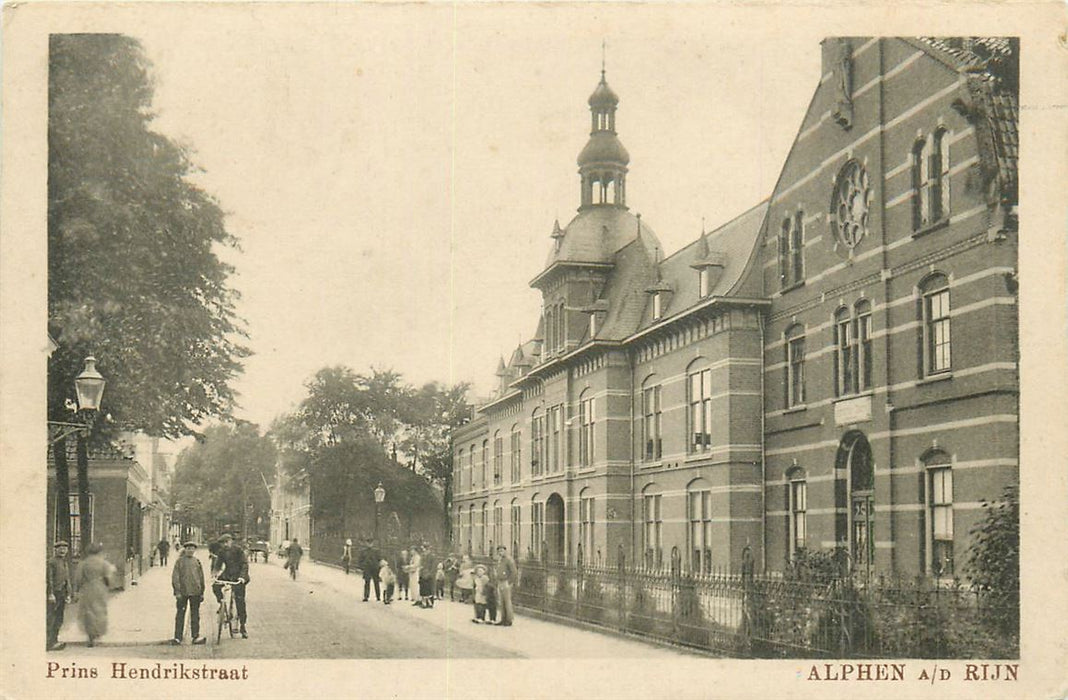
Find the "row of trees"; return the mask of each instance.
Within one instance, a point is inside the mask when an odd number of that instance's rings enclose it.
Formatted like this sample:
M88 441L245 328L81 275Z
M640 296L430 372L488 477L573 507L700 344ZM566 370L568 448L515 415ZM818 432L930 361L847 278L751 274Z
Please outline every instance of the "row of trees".
M237 294L227 283L233 269L217 257L218 248L237 246L224 224L224 213L214 198L189 180L195 168L185 147L152 130L154 87L150 64L136 39L115 34L52 34L49 46L48 194L48 326L58 346L48 362L48 420L68 424L76 419L71 407L74 380L87 355L94 355L108 383L101 412L108 420L95 421L91 435L78 440L80 511L88 515L87 441L105 445L121 431L139 431L152 436L171 437L193 434L204 419L229 416L235 396L231 384L249 351L243 346L243 324L234 311ZM59 537L69 539L67 440L57 439L53 446L56 467ZM89 543L90 519L82 517L82 545Z

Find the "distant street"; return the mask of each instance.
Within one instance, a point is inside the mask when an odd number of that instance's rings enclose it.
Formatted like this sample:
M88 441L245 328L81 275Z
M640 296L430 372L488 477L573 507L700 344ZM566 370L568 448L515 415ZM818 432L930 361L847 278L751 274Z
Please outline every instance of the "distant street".
M395 601L390 607L373 601L362 603L362 578L333 568L307 562L302 564L297 582L291 581L278 558L266 563L251 563L248 593L248 639L231 639L225 631L219 646L212 637L206 646L191 646L188 631L181 647L167 643L173 632L174 602L170 585L170 568L150 568L136 585L112 597L109 609L109 631L98 647L87 648L77 624L77 605L68 606L67 620L59 639L68 643L65 650L48 654L58 660L65 656L130 657L176 659L253 658L537 658L680 657L681 653L652 645L519 616L511 629L471 623L472 606L442 601L430 611L413 607L409 601ZM202 635L212 633L216 604L210 593L201 608ZM207 553L199 553L207 571Z

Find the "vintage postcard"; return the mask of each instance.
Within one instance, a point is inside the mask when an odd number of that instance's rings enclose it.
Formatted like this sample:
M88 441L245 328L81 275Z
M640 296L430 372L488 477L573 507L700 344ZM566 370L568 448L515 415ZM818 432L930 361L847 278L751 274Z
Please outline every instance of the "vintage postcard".
M1059 3L296 3L27 3L3 6L2 350L2 673L3 697L719 698L732 697L1062 698L1068 693L1066 511L1065 183L1068 179L1068 15Z

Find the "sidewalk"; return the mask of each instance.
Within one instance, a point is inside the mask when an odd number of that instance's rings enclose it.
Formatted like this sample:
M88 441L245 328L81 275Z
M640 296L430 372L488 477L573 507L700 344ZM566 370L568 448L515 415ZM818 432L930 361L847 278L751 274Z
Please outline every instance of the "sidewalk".
M487 643L512 652L521 657L549 659L556 658L678 658L692 655L685 651L564 624L534 618L517 611L513 627L471 623L474 613L473 605L446 600L437 600L434 608L424 609L413 606L411 601L395 600L389 607L397 614L412 617L446 630L449 635L458 635ZM310 576L340 590L351 590L355 605L383 605L372 597L368 603L362 603L363 583L362 576L354 574L345 575L343 570L329 565L310 561L301 565L301 574Z

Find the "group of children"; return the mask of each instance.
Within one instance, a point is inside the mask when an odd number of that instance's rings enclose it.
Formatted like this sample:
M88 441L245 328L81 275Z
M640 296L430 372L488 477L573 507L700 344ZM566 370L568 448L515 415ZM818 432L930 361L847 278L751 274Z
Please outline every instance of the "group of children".
M473 623L495 623L497 619L498 604L496 587L486 566L482 564L475 565L465 554L459 562L450 556L445 562L437 562L433 580L433 593L429 599L444 599L447 581L450 585L450 599L455 599L455 591L459 590L459 601L463 603L473 602L474 608ZM399 580L388 560L383 558L379 563L378 575L383 591L383 603L389 605L392 601Z

